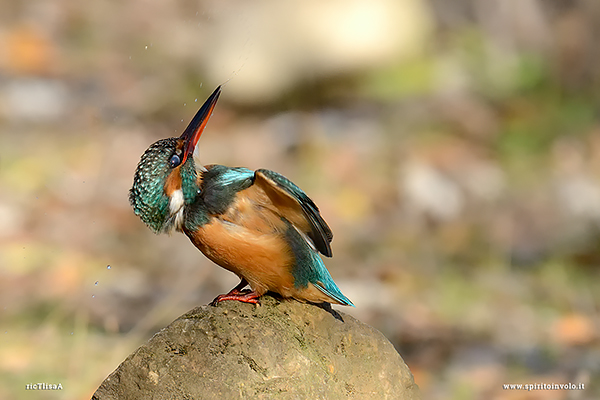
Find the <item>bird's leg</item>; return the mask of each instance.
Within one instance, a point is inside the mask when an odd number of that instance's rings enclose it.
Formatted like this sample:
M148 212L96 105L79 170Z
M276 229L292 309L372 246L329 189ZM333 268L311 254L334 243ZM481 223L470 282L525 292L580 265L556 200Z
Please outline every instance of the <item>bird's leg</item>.
M218 303L225 300L235 300L243 302L255 304L259 304L258 297L260 297L256 292L249 290L241 290L249 284L243 277L239 284L226 294L222 294L216 297L210 304L214 306Z
M243 278L241 278L241 280L239 284L231 290L228 294L238 294L242 293L242 289L247 286L248 286L248 282Z

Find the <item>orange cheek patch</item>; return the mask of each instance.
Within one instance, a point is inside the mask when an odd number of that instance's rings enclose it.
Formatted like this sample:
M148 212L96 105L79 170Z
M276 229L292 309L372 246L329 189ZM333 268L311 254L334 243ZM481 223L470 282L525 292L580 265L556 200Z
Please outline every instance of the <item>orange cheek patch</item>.
M164 191L169 198L175 191L181 189L182 185L182 181L180 171L180 167L176 167L169 175L166 180L164 187Z

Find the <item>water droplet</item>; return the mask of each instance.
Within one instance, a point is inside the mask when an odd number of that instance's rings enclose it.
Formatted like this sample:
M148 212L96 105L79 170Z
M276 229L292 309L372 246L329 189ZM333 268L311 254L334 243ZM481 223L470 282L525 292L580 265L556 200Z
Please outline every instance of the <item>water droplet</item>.
M145 49L148 49L148 46L146 44Z
M107 265L107 269L111 269L111 266L109 265Z
M185 106L186 106L186 103L182 104Z
M75 333L73 332L69 333L72 335Z
M99 282L97 281L93 284L96 286L97 286Z
M203 84L204 83L200 83L199 87L201 88Z
M92 295L92 298L95 298L95 295Z
M196 97L195 101L196 103L198 99Z
M181 119L181 123L182 122L185 120Z

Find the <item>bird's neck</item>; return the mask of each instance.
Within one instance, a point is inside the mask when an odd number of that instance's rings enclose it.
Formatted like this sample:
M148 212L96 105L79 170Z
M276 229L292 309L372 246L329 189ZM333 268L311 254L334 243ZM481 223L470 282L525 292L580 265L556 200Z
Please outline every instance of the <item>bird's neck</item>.
M164 191L168 197L169 201L164 224L162 230L166 232L170 232L174 229L179 231L183 231L184 220L187 210L196 202L199 197L200 191L200 186L202 182L201 176L201 172L196 170L193 163L187 163L175 170L168 176L164 186Z

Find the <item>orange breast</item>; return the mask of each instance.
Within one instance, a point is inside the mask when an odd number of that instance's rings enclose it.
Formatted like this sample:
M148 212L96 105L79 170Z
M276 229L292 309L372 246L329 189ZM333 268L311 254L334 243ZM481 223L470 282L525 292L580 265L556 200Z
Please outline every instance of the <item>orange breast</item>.
M229 222L219 218L214 218L210 223L200 227L197 231L187 233L191 240L207 257L220 266L229 270L248 281L253 290L262 295L268 291L274 291L286 297L294 290L294 281L291 271L294 260L293 256L282 234L272 230L268 232L252 229Z

